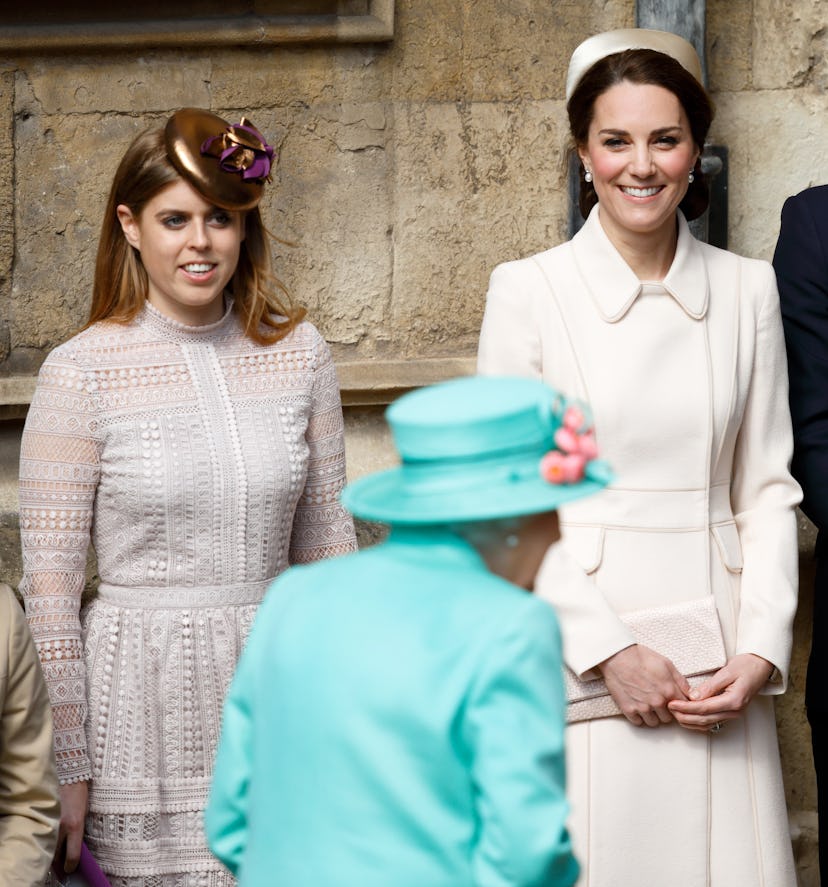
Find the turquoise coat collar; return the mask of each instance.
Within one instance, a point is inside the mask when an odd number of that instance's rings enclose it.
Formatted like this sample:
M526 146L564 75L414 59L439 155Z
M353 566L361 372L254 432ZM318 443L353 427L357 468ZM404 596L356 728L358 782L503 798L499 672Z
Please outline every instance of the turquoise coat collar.
M398 559L410 562L419 562L424 559L443 568L470 569L489 572L481 556L471 544L447 528L438 526L410 527L392 526L390 534L383 547L387 553Z

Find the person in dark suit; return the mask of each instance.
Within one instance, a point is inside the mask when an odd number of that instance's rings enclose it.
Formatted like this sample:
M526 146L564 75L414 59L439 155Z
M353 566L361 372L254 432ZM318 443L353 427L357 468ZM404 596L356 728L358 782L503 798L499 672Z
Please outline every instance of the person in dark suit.
M792 473L802 486L804 495L801 507L817 528L812 645L806 681L806 708L811 730L818 796L820 872L823 882L828 884L828 688L828 536L828 185L808 189L788 199L782 209L780 232L773 261L778 281L788 360L790 401L795 442Z

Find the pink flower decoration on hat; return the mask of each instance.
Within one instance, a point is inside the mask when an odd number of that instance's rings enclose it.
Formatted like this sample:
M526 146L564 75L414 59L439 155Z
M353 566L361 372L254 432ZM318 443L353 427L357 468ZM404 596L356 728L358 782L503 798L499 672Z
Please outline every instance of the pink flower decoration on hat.
M587 459L579 453L567 454L554 450L548 453L542 458L540 468L542 477L549 483L558 484L566 484L575 483L583 479Z
M549 483L558 484L568 484L580 482L584 477L587 463L597 457L598 452L593 429L586 426L586 419L582 410L577 405L570 405L565 409L562 419L562 424L555 433L554 440L557 449L551 451L542 458L540 465L541 476Z

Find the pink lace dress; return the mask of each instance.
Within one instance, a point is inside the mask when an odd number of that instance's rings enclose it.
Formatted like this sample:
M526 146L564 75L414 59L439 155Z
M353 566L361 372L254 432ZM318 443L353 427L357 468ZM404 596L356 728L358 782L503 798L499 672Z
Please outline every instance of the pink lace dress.
M202 833L202 819L226 691L240 650L269 581L288 566L354 550L353 522L337 501L345 476L342 414L335 372L327 346L314 327L305 322L280 343L261 347L245 337L232 307L216 325L183 327L147 306L132 324L98 323L55 350L43 365L23 436L20 481L20 517L25 571L21 589L49 688L55 718L57 762L62 783L91 779L86 841L115 887L221 887L234 881L208 851ZM97 556L100 585L96 598L79 614L90 536Z

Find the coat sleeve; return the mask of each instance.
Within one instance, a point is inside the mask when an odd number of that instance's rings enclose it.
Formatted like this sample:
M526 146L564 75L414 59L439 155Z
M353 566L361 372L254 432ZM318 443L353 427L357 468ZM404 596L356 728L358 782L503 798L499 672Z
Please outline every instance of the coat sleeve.
M787 200L782 211L781 227L773 261L777 276L786 344L790 391L789 396L795 443L792 472L802 485L804 494L802 509L820 530L828 529L828 255L828 230L820 230L819 220L811 211L811 199L821 196L824 201L824 212L828 214L828 189L818 189Z
M268 653L282 609L291 600L293 586L291 582L295 570L288 570L274 581L256 615L254 623L237 666L223 707L222 726L204 820L207 843L214 855L237 877L243 864L250 833L251 788L257 754L268 755L272 753L272 736L268 736L264 747L257 744L257 711L261 702L257 697L257 689L268 684Z
M564 660L575 673L586 679L598 676L592 671L599 663L634 643L634 639L597 587L586 575L567 547L565 537L551 548L537 577L535 590L538 596L554 606L561 626ZM513 375L550 381L550 373L545 371L538 295L546 285L541 276L533 276L533 266L526 262L515 262L497 266L491 277L480 338L478 357L478 372L482 375Z
M352 517L340 504L339 497L345 482L345 455L344 426L337 375L328 346L316 330L309 325L314 337L314 361L311 412L306 432L308 455L307 475L303 492L297 505L291 535L290 564L303 564L356 550L356 540Z
M91 770L84 727L87 710L85 677L79 614L101 462L97 404L84 368L62 349L48 357L41 370L22 436L19 484L20 525L24 575L20 586L30 627L37 648L52 703L58 773L62 784L91 779Z
M204 816L205 830L209 847L218 859L237 877L247 847L249 794L252 770L254 723L253 699L255 649L251 649L252 636L240 660L223 709L222 730L215 763L210 793Z
M248 842L250 793L255 756L255 717L256 709L255 690L260 679L262 657L267 648L269 631L266 626L273 606L274 595L272 586L259 610L236 668L223 708L221 733L216 755L210 791L204 817L204 825L208 845L216 857L237 877L243 862Z
M478 374L483 375L516 376L543 379L543 364L538 320L535 316L535 306L530 289L523 285L522 276L518 270L518 263L508 263L495 268L491 276L479 341L478 356Z
M529 597L518 618L499 633L488 660L471 693L466 719L466 739L472 751L472 781L474 786L479 825L472 863L475 884L482 887L569 887L579 874L565 825L568 809L565 791L564 732L564 703L558 633L554 613Z
M769 685L768 692L783 692L792 643L792 628L797 600L798 553L795 508L801 497L800 487L789 473L792 439L786 379L786 358L777 290L772 270L764 263L755 263L761 272L757 285L762 293L756 324L756 337L748 394L734 452L731 485L731 502L742 549L743 562L736 644L736 653L756 653L772 663L782 675L782 682Z
M11 887L18 884L39 884L47 874L55 848L60 811L53 747L52 719L49 700L36 652L21 608L7 586L0 586L0 735L0 887Z

